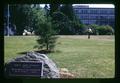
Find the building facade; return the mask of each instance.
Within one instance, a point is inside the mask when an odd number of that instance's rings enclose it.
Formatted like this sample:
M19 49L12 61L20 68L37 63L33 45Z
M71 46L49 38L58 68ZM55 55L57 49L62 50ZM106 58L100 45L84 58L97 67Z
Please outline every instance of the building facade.
M114 29L115 23L115 15L114 8L95 8L87 6L73 6L74 11L77 16L78 18L79 16L80 21L84 24L88 25L92 24L103 25L109 25L113 27Z

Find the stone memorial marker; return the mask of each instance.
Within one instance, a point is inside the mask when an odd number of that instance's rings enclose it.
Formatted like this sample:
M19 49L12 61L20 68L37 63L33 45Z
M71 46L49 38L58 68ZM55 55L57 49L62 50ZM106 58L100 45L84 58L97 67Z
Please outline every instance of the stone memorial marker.
M6 69L8 69L6 71L9 77L10 76L21 76L34 77L41 77L43 74L43 62L38 62L28 61L30 62L26 61L21 62L13 61L15 62L11 62L8 64Z
M24 76L31 77L29 76L34 77L49 78L60 78L59 70L56 65L51 59L46 56L48 55L37 53L39 52L27 52L26 55L21 56L16 58L12 60L8 63L5 65L5 75L12 76Z

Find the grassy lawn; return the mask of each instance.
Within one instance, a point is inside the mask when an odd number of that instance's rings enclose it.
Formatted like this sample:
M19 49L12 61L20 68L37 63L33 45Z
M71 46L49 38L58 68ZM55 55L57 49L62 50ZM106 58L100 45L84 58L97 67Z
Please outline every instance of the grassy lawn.
M55 48L55 52L53 53L48 54L48 58L49 57L56 63L59 68L66 68L76 76L76 78L113 78L115 69L114 68L115 64L114 60L115 56L114 51L114 36L91 36L91 39L87 39L87 36L60 36L58 40ZM5 50L4 55L5 53L4 58L5 62L7 62L13 58L14 58L21 55L20 53L30 51L37 50L32 48L37 44L36 41L37 37L35 36L11 36L9 37L5 37L4 40Z

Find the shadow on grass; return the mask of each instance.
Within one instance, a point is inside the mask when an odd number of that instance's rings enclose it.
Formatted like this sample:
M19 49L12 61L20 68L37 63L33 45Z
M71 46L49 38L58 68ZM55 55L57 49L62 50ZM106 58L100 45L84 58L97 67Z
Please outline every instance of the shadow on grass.
M55 51L43 50L36 50L38 51L33 51L38 53L45 54L56 53L60 53L62 51L57 50ZM25 54L30 51L26 51L24 52L20 52L17 54Z

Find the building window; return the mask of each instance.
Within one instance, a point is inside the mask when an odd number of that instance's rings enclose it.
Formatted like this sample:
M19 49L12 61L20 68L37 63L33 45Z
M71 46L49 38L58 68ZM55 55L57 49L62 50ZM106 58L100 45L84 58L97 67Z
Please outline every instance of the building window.
M90 13L93 14L97 14L98 12L98 10L97 9L94 9L90 10Z
M100 12L100 14L106 14L108 12L106 10L102 9Z
M114 14L114 10L110 10L109 12L110 14Z
M75 13L80 13L78 11L80 10L75 10Z
M81 13L81 10L79 10L79 13Z
M88 10L81 10L81 13L86 14L88 13Z

